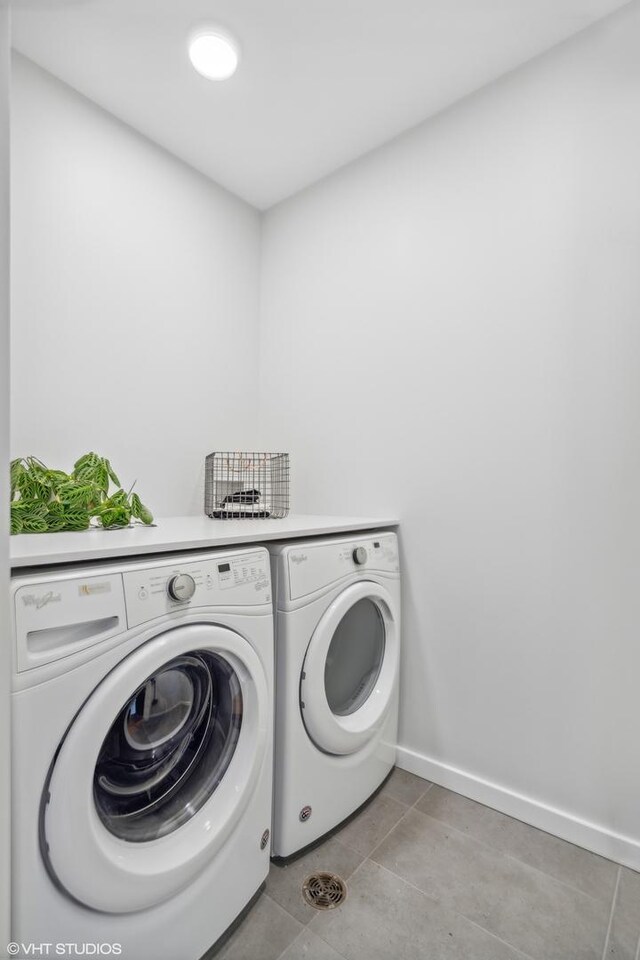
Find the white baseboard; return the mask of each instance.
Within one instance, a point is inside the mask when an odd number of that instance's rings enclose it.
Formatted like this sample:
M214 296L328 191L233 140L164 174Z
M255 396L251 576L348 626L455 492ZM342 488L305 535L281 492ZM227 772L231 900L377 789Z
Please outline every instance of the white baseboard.
M574 814L558 809L467 772L403 747L397 747L397 765L403 769L533 826L640 872L640 841L617 833L603 826L582 819Z

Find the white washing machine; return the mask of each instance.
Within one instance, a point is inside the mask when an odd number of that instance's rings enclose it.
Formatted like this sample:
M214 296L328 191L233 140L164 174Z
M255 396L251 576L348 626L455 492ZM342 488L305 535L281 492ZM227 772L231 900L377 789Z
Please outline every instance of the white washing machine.
M274 784L273 857L288 858L341 823L371 796L393 768L396 755L400 637L400 577L397 537L392 533L383 532L371 535L307 541L271 547L276 611L276 734Z
M48 956L119 956L125 960L196 960L221 936L261 886L269 869L272 794L273 632L269 556L263 547L114 564L97 564L15 577L12 582L14 626L13 713L13 939L19 946L15 956L44 955L28 945L49 944Z

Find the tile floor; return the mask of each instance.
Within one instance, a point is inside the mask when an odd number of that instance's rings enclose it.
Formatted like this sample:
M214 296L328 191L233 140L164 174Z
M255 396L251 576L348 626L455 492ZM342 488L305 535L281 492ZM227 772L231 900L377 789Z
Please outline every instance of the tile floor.
M640 875L396 768L382 790L361 813L324 844L285 867L272 865L265 892L218 954L216 960L436 960L640 960ZM337 873L347 882L348 896L342 907L324 913L302 902L302 879L318 868Z

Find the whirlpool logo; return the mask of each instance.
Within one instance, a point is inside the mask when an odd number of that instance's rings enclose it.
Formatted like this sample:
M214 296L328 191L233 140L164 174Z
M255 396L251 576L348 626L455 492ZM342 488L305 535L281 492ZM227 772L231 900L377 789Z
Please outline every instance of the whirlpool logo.
M40 609L51 603L61 602L62 598L61 594L50 591L48 593L40 595L31 594L23 595L22 599L25 606L33 606L37 609Z
M308 559L306 554L301 553L299 554L290 554L290 558L293 563L298 565L307 561Z

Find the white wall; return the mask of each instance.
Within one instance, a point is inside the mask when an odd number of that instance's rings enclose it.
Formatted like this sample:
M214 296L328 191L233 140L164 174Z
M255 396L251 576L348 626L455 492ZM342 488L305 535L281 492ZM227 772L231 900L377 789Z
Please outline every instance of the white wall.
M640 464L640 7L635 4L394 142L269 212L264 227L261 342L263 440L267 447L292 449L298 510L336 513L397 513L402 521L405 615L401 732L404 766L640 868L640 764L638 760L640 648L639 518Z
M9 562L8 511L6 492L8 477L9 428L9 313L10 249L9 222L10 160L9 145L10 123L9 109L10 85L10 15L8 7L0 2L0 454L1 474L0 489L3 493L0 499L0 948L10 940L10 819L9 814L10 792L10 724L9 699L10 657L8 592Z
M257 322L260 224L258 213L24 59L14 55L12 229L12 456L34 454L56 466L69 467L80 454L92 448L110 458L126 484L138 478L138 491L157 515L201 513L203 458L211 449L253 448L258 363Z

